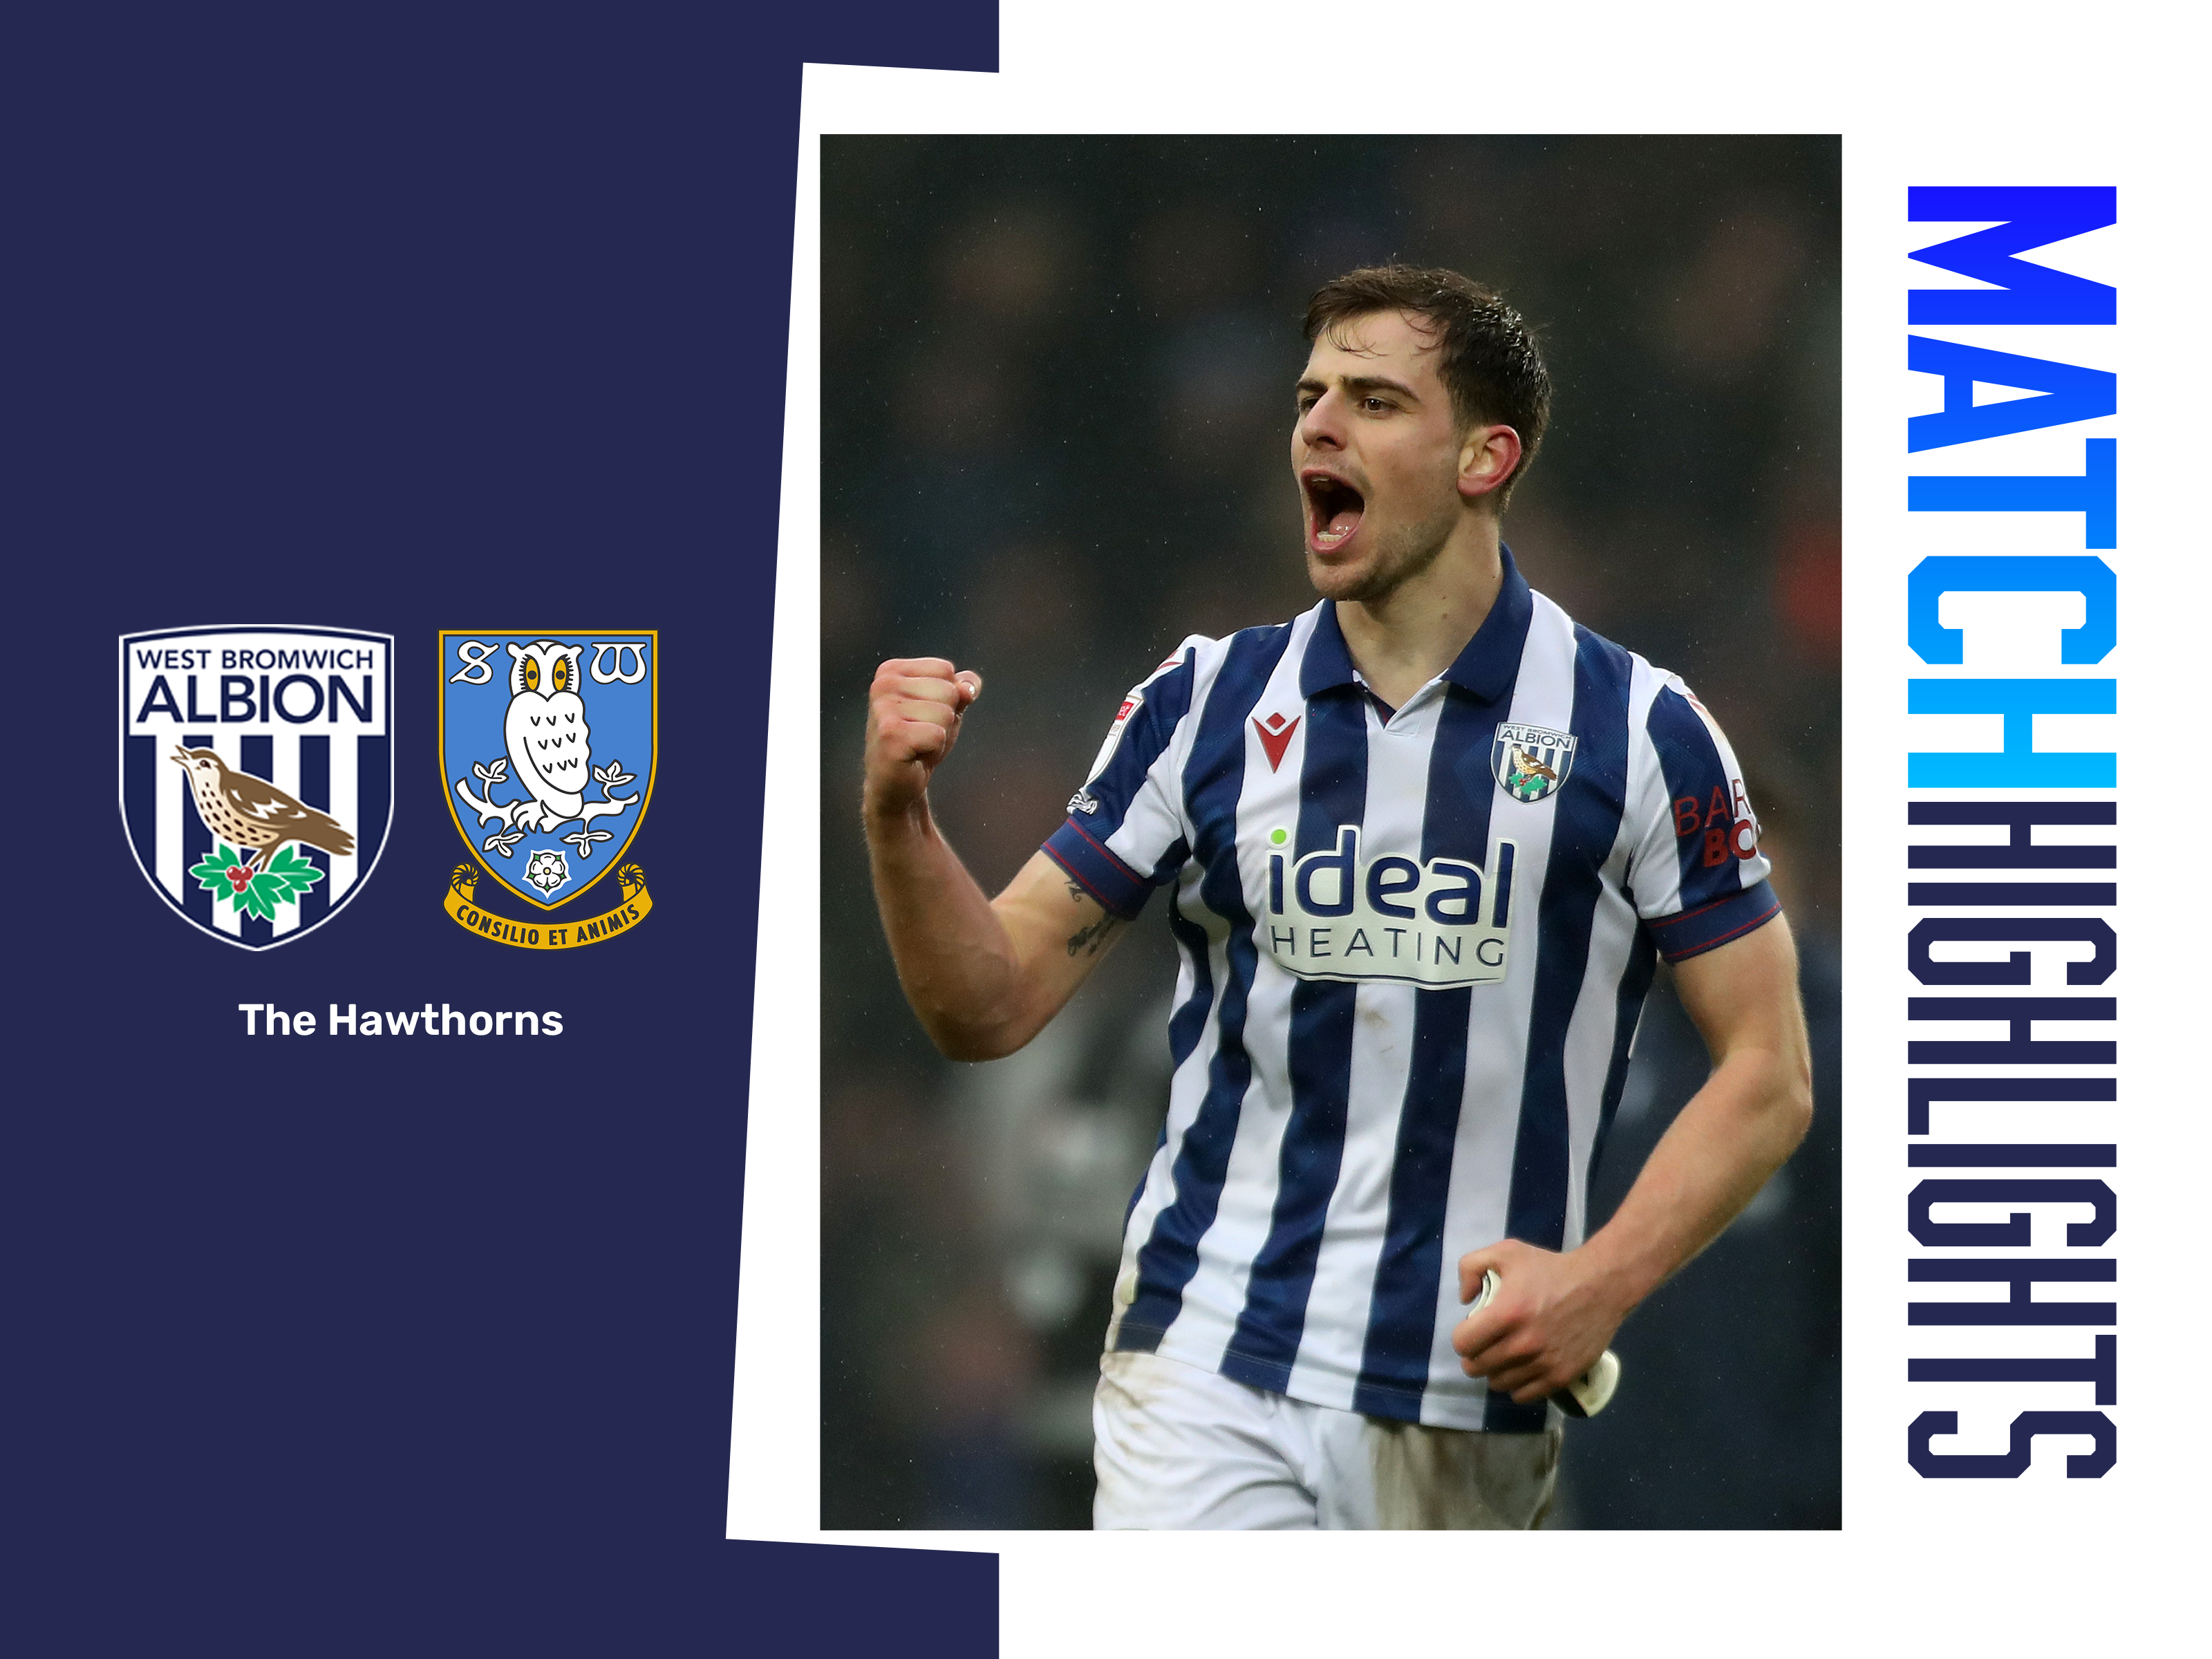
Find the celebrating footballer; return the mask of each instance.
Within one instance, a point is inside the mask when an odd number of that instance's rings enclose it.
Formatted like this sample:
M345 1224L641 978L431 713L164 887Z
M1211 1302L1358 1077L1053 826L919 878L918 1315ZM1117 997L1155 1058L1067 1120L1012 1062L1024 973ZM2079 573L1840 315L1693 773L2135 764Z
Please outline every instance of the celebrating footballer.
M1531 331L1499 295L1453 271L1389 266L1354 270L1322 287L1309 306L1290 447L1316 605L1288 623L1186 641L1128 693L1061 826L995 899L979 889L933 818L927 789L985 690L976 672L937 658L884 662L872 687L862 799L876 894L904 991L933 1040L951 1057L985 1060L1019 1050L1057 1014L1158 888L1181 957L1168 1038L1174 1069L1164 1133L1129 1211L1093 1411L1099 1528L1532 1528L1552 1500L1565 1412L1628 1315L1741 1212L1807 1132L1812 1091L1795 958L1739 766L1711 716L1677 677L1586 629L1530 586L1501 538L1501 517L1544 436L1552 385ZM1644 997L1662 956L1713 1065L1605 1226L1588 1231L1589 1176L1620 1096Z

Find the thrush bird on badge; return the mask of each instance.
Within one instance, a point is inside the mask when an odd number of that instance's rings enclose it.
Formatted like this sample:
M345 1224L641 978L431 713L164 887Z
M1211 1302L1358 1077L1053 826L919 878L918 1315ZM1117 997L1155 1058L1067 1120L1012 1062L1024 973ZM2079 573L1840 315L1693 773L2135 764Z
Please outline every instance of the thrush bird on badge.
M267 869L276 851L285 842L296 840L337 855L352 854L355 838L332 817L303 804L264 779L231 769L213 749L177 747L172 758L187 771L198 813L210 833L246 852L258 853L259 868Z
M1516 776L1530 776L1547 784L1556 784L1559 779L1556 770L1516 744L1511 750L1512 768Z

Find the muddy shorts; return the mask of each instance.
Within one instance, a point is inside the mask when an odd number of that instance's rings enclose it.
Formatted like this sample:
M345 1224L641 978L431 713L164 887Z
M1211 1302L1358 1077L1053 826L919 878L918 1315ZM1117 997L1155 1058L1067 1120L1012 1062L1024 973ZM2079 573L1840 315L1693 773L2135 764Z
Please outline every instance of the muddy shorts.
M1526 1529L1538 1525L1551 1504L1561 1442L1558 1424L1537 1433L1489 1433L1402 1423L1297 1401L1149 1352L1118 1352L1104 1354L1093 1407L1097 1529Z

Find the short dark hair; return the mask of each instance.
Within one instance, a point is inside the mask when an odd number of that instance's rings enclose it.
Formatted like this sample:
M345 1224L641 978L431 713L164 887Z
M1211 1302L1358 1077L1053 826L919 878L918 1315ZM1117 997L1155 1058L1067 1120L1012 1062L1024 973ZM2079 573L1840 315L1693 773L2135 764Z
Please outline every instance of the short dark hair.
M1516 309L1498 292L1448 269L1393 264L1358 268L1331 280L1314 294L1304 313L1304 337L1310 343L1339 324L1384 311L1407 313L1436 335L1441 352L1439 372L1462 428L1488 421L1512 426L1522 440L1522 458L1495 494L1500 508L1535 456L1548 421L1553 385L1533 331Z

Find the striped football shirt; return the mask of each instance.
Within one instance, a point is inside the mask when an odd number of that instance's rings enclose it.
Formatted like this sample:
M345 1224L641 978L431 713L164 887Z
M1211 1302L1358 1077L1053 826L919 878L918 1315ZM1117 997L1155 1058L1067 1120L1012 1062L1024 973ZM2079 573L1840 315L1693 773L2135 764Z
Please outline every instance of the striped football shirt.
M1557 1250L1583 1238L1591 1170L1621 1093L1632 1037L1657 955L1678 961L1741 936L1778 914L1738 764L1711 717L1678 678L1579 626L1522 580L1508 553L1498 599L1459 659L1394 712L1370 694L1353 666L1331 601L1285 624L1187 641L1124 700L1087 781L1044 850L1116 917L1132 918L1160 887L1182 962L1168 1033L1174 1073L1164 1130L1129 1210L1108 1346L1156 1352L1301 1400L1411 1422L1508 1431L1541 1427L1546 1406L1518 1407L1462 1373L1448 1337L1461 1316L1455 1263L1462 1253L1509 1237Z

